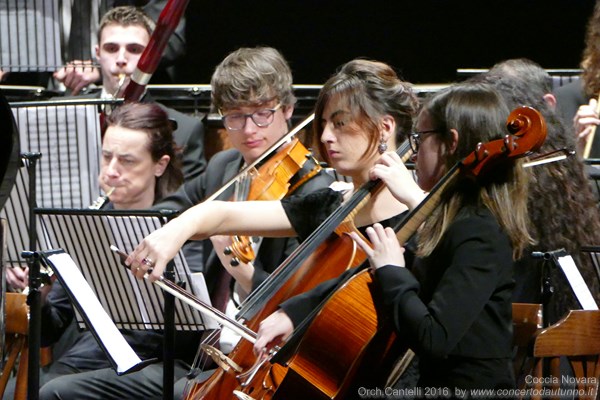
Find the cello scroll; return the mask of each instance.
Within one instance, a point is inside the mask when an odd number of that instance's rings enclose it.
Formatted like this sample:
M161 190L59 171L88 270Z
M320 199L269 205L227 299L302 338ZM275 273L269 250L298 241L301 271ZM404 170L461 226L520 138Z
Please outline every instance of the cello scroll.
M530 107L519 107L511 112L507 120L507 127L510 133L500 139L494 140L484 144L479 142L476 149L461 162L461 171L468 176L475 178L485 174L489 169L494 167L496 163L505 162L521 157L526 156L532 152L537 151L543 143L546 137L546 122L538 111Z

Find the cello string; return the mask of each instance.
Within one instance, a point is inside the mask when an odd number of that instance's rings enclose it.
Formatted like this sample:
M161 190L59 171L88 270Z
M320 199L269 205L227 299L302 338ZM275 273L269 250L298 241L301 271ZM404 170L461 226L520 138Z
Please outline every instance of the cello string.
M342 220L356 208L371 192L379 183L379 181L369 181L356 191L349 200L345 202L339 207L306 239L303 244L296 249L270 276L258 286L246 300L240 309L238 317L248 321L249 314L256 310L269 294L278 289L278 287L288 280L290 275L294 272L295 263L301 262L318 247L318 245L338 227ZM409 141L405 140L396 151L404 161L412 155L410 147Z

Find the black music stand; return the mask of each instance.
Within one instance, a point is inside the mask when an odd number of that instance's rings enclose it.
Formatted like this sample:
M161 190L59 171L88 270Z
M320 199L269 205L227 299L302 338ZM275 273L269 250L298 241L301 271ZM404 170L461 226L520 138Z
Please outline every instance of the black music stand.
M134 212L92 210L36 209L35 213L40 217L40 224L44 229L44 237L40 239L41 246L46 250L61 248L73 258L103 306L118 328L143 330L148 329L164 329L164 342L163 399L173 399L174 372L173 343L175 329L197 331L207 329L207 325L213 321L205 322L199 314L179 302L175 302L172 295L164 292L157 286L146 280L137 280L121 264L119 259L110 249L111 244L125 251L130 250L148 234L162 225L174 213L161 211L142 211ZM194 285L194 277L190 274L184 257L180 254L174 259L172 271L176 282L189 282L189 289L203 299L208 300L208 293L205 287ZM77 320L81 328L85 323L85 319L78 313Z
M554 284L551 277L553 268L561 271L577 301L583 309L599 309L582 276L572 258L564 248L552 251L544 252L532 252L532 258L541 258L543 261L542 265L541 300L543 307L543 327L550 326L549 309L548 305L555 290Z
M30 224L27 226L28 230L29 246L30 250L22 252L22 257L26 260L29 268L29 293L27 299L27 303L29 307L28 357L28 379L27 383L28 399L35 400L39 399L39 373L41 338L41 295L40 291L41 283L41 279L39 258L34 253L37 243L36 226L33 212L36 202L36 168L37 162L41 157L41 153L25 153L21 155L27 167L27 173L29 180L29 195L27 199L29 209L28 216Z
M36 255L46 267L53 270L67 293L72 303L85 321L87 326L107 356L117 374L122 375L142 369L147 365L156 361L156 359L140 360L121 334L109 315L105 311L88 283L83 276L80 269L69 255L61 249L36 252Z

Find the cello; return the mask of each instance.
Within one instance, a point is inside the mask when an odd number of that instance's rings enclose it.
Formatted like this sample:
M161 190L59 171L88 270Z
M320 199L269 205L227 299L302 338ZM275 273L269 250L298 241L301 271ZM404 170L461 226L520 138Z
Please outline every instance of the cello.
M252 295L244 304L237 319L245 322L246 327L252 331L256 330L260 321L273 312L279 303L292 296L310 289L325 280L335 277L348 268L356 266L364 261L365 255L344 232L354 231L353 213L384 187L380 181L369 181L338 209L290 255ZM247 341L240 341L215 373L206 381L194 385L188 393L186 399L215 399L230 398L234 389L241 386L246 393L262 391L264 386L276 388L278 380L285 375L285 368L275 365L271 366L255 362L256 358L252 350L252 344ZM396 150L405 162L411 155L409 144L407 140ZM336 267L328 268L322 260L328 260L328 264ZM273 385L264 383L273 379Z
M340 283L316 311L306 321L308 327L302 337L296 352L287 364L289 369L271 398L276 399L304 398L319 399L343 399L354 384L363 386L377 384L378 372L392 365L394 354L400 344L388 318L381 313L382 301L373 283L370 271L363 269L346 280ZM462 175L477 179L502 164L527 155L539 148L545 139L546 129L544 120L536 110L522 106L511 113L507 124L511 135L484 144L480 143L475 150L455 166L440 180L421 204L412 211L397 229L397 238L404 244L440 202L445 190ZM343 321L351 321L355 329L349 330ZM301 325L295 332L303 330ZM294 342L294 335L288 342ZM344 337L343 344L339 337Z

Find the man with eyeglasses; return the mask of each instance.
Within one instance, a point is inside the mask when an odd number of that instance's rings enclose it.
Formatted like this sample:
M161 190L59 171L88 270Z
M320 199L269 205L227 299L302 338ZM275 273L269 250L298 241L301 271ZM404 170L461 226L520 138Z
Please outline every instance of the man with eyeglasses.
M203 175L185 183L178 191L156 206L182 211L202 201L220 188L238 173L243 167L251 164L289 131L291 118L296 100L293 92L291 71L285 59L277 50L269 47L241 48L229 54L216 68L211 79L212 105L220 114L233 149L222 151L212 156ZM233 307L265 280L272 271L282 263L298 244L297 238L253 238L253 246L257 257L249 264L241 263L235 267L231 266L232 255L227 255L224 250L231 242L230 237L215 237L204 241L201 250L189 243L184 249L188 263L201 263L208 288L214 306L223 310L227 308L231 316L235 314ZM294 195L302 195L327 187L333 182L333 178L321 170L316 173L318 166L314 159L309 158L302 168L292 178L289 183ZM228 352L235 344L235 339L228 341L222 331L221 350ZM234 186L220 195L219 200L232 200L238 186ZM176 385L175 398L183 391L186 382L181 381Z
M161 202L157 207L182 211L202 201L220 188L238 173L243 167L251 164L290 130L289 122L292 116L296 99L293 92L291 71L283 56L275 49L268 47L241 48L228 55L216 68L211 80L212 105L220 114L233 148L219 152L211 158L204 173L199 177L186 183L178 191ZM242 264L230 269L231 256L223 255L223 250L228 244L229 238L214 238L204 242L201 261L208 287L214 301L218 302L222 289L216 287L224 264L239 284L238 292L247 294L259 285L275 267L279 265L297 244L296 239L264 239L260 241L260 251L252 266ZM314 173L319 167L314 159L309 158L302 168L290 181L290 187L299 186L292 193L300 195L329 186L333 179L323 171L306 180L305 175ZM235 184L219 196L219 200L234 200ZM187 252L188 263L196 261L198 254L195 258ZM214 304L220 308L224 304Z

